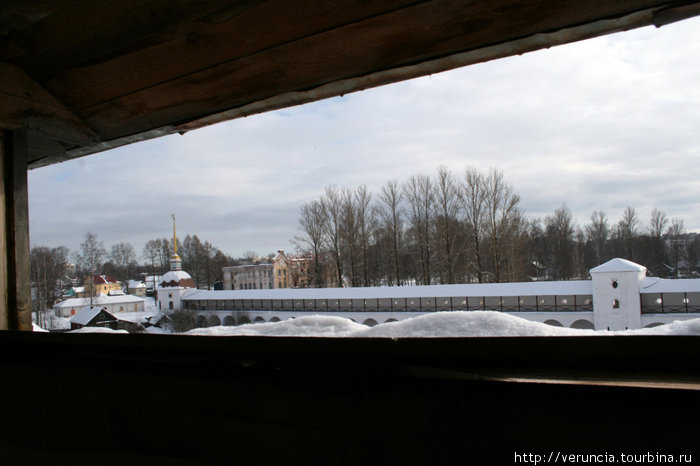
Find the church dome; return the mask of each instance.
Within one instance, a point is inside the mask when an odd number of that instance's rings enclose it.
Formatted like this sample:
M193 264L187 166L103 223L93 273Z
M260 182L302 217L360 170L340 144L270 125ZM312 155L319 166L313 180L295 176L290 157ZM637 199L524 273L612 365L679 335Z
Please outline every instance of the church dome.
M159 284L160 288L175 287L192 288L196 288L196 284L190 275L186 272L182 270L170 270L161 277Z

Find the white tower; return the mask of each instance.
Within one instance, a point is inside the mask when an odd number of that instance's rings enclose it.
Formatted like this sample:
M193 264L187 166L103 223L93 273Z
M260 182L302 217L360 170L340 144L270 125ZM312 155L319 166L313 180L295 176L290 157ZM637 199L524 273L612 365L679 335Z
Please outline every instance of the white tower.
M594 313L594 326L596 330L620 330L641 328L641 312L640 293L641 283L646 275L646 268L625 259L616 258L590 270L592 281Z
M182 304L182 297L191 290L196 288L195 282L188 273L182 270L181 265L181 260L177 252L177 243L175 217L173 213L173 242L174 246L173 253L170 259L170 271L163 275L160 280L157 290L157 296L159 308L167 313L172 313L181 310Z

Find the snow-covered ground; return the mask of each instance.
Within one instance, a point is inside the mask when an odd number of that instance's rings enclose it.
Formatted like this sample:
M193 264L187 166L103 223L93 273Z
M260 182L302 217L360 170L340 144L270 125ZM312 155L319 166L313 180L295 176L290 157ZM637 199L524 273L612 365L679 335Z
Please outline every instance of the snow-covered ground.
M222 326L192 329L187 335L231 336L241 335L248 336L295 336L318 337L382 337L397 338L480 337L535 336L585 336L636 335L700 335L700 318L684 321L678 321L657 327L622 331L591 330L556 327L495 311L458 311L431 313L400 321L381 324L371 327L340 317L317 315L305 316L279 322L252 324L237 326ZM120 313L119 318L135 322L143 322L146 317L158 313L153 298L149 298L146 311L137 313ZM102 328L86 327L71 333L128 333ZM170 333L164 329L148 327L146 333ZM36 325L34 331L42 331Z
M460 311L431 313L397 322L391 322L369 327L345 318L319 315L301 317L280 322L252 324L233 327L223 326L193 329L185 334L190 335L228 336L233 335L268 336L348 337L382 337L401 338L416 337L425 338L450 337L546 336L663 335L700 335L700 318L646 329L619 331L599 331L556 327L493 311Z

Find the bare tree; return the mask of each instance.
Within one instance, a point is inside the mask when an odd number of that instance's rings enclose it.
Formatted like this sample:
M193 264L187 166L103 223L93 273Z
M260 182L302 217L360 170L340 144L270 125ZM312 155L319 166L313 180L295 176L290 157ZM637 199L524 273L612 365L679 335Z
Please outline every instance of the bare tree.
M170 258L173 251L171 241L167 238L163 238L159 240L160 242L159 260L161 273L166 272L170 267Z
M628 206L625 210L622 218L618 223L618 229L620 237L623 243L624 252L629 260L634 260L634 240L637 235L640 224L641 223L637 214L634 208Z
M404 187L404 191L409 209L409 230L413 244L414 250L417 250L416 273L421 284L428 285L432 283L432 265L431 261L433 252L432 245L432 236L434 217L435 189L430 177L422 175L416 175L411 177Z
M341 249L340 253L343 260L347 266L343 269L349 272L349 280L352 287L359 286L360 281L358 272L359 262L359 253L360 249L358 231L357 207L353 192L346 188L341 190L341 222L340 227Z
M390 180L381 187L381 193L379 196L379 215L381 218L382 225L389 239L392 267L392 274L389 278L389 284L402 285L402 273L400 261L400 257L403 249L403 220L404 216L403 205L403 192L399 187L398 181L394 180Z
M467 251L469 259L470 268L476 276L479 283L483 283L484 264L482 254L482 244L484 240L484 233L486 222L486 181L484 176L475 167L468 167L465 171L461 192L462 205L465 216L466 225L471 237L471 243Z
M30 255L30 274L32 282L32 309L36 316L36 323L43 328L49 328L48 313L56 300L60 297L62 290L62 282L67 270L69 251L66 247L51 248L43 246L31 248Z
M155 263L158 258L160 249L162 248L161 239L155 240L149 240L144 246L142 254L142 257L148 261L151 265L151 274L154 275L156 274L155 269Z
M666 213L655 207L654 207L651 213L649 227L648 227L650 235L656 238L661 238L665 231L669 221Z
M591 223L585 226L585 231L587 238L591 245L595 260L595 265L601 264L606 258L605 251L607 242L610 234L610 230L606 216L603 211L594 211L590 217Z
M441 165L437 168L436 185L436 253L441 284L456 283L457 273L457 267L462 258L461 238L458 218L459 208L459 189L455 177L446 167Z
M552 269L552 277L557 280L570 279L574 277L574 263L575 251L574 242L575 226L572 213L564 203L560 208L556 209L554 216L545 218L546 231L550 252L550 262Z
M335 184L327 187L324 195L321 200L321 204L325 213L326 220L323 224L325 231L325 238L326 244L333 258L335 268L336 278L338 286L342 287L344 282L343 277L343 269L341 253L341 235L342 213L343 206L341 193Z
M106 251L102 242L97 240L97 234L91 232L87 232L84 240L80 246L80 251L75 254L76 263L83 277L97 273L101 270L104 259L106 255Z
M301 235L295 237L294 242L299 250L312 256L313 264L312 276L310 281L314 287L320 287L322 284L322 278L321 255L323 251L326 217L323 206L320 201L314 200L301 205L299 221L299 228Z
M130 278L136 266L136 256L134 248L130 243L125 242L121 242L112 246L110 257L118 272L118 278L124 282Z
M376 227L376 210L371 204L371 195L368 191L366 185L361 185L354 193L355 199L357 224L361 254L360 254L362 273L362 282L363 286L370 286L369 268L370 270L369 259L370 240L374 235Z
M667 235L670 253L669 255L672 265L674 278L679 278L679 269L685 251L684 244L685 229L683 219L676 217L671 220L671 223L667 231Z
M508 258L507 252L510 248L509 242L519 235L522 224L521 220L521 213L519 209L519 196L515 194L511 185L505 182L502 171L492 168L486 179L485 201L486 221L486 230L490 246L490 251L493 268L493 277L495 282L500 282L502 277L501 271Z
M648 229L650 237L649 240L650 246L650 250L647 257L650 266L657 270L661 269L661 265L665 259L665 249L663 239L663 235L669 222L669 220L666 213L655 207L654 207L651 213Z

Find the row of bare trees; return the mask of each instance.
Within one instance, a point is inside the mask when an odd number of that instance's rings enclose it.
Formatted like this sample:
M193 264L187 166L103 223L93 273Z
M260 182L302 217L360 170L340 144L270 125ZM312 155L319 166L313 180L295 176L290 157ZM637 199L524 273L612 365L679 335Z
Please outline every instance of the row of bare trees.
M526 281L532 279L564 280L587 277L589 269L614 257L622 257L645 265L654 276L677 276L691 274L697 263L698 241L686 234L681 219L671 219L661 210L654 208L648 223L643 223L633 207L627 207L618 223L611 225L603 211L593 211L588 224L578 227L569 208L565 204L543 219L526 219L520 204L520 198L498 169L490 169L486 174L470 166L459 177L441 165L434 176L415 175L403 183L393 180L386 182L375 196L364 185L354 190L330 185L319 199L305 203L300 209L299 234L294 241L300 251L314 257L314 286L324 286L322 267L333 269L333 286L362 286L483 282Z
M329 185L320 199L306 203L301 207L299 224L300 234L294 241L300 250L313 255L316 261L315 268L320 272L323 259L331 262L335 275L335 283L356 286L451 283L518 280L526 275L526 259L523 253L527 225L519 205L521 200L499 170L491 169L487 174L470 167L460 179L442 165L434 177L417 174L401 185L396 179L385 182L376 198L363 185L354 190Z
M545 217L544 222L539 219L530 220L528 234L530 247L529 254L532 259L536 276L540 278L555 279L586 278L589 269L614 257L621 257L645 265L650 275L665 277L693 276L693 272L697 272L700 249L700 238L696 235L687 235L682 218L669 218L666 213L657 208L652 209L648 223L642 220L634 208L627 206L617 224L611 224L604 211L594 211L590 217L589 222L582 227L576 225L571 211L563 204L552 216Z

